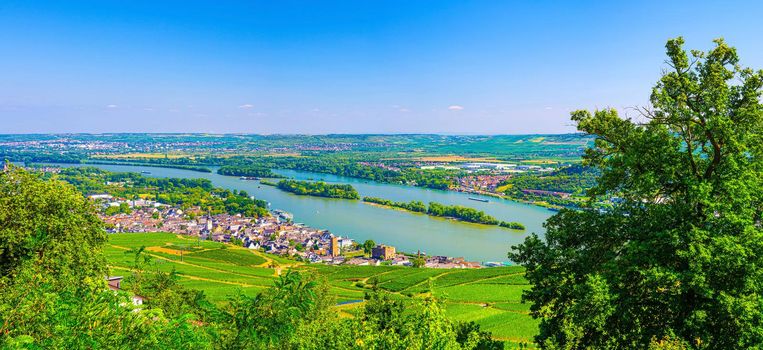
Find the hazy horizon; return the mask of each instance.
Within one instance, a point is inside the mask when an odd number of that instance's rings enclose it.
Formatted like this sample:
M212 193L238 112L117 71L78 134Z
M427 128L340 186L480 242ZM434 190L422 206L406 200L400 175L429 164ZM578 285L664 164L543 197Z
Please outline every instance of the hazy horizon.
M168 132L29 132L7 133L0 133L0 136L15 135L24 135L28 136L37 135L92 135L96 136L105 135L137 134L156 135L199 135L222 136L232 135L251 136L335 136L372 136L376 135L383 136L427 135L446 136L520 136L543 135L571 135L578 134L582 135L585 133L579 132L541 133L452 133L424 132L420 133L410 132L386 133L261 133L227 132L218 133L206 132L173 132Z
M348 1L303 2L248 1L219 3L187 2L7 1L0 5L0 30L7 34L0 41L8 50L0 58L0 133L121 133L308 134L439 134L494 135L550 134L575 132L568 113L575 109L615 108L627 115L629 107L647 105L649 92L665 66L664 45L667 39L684 35L687 49L707 50L715 37L723 37L739 51L742 66L763 67L759 19L763 3L748 0L696 6L695 2L579 3L529 2L525 3L444 1L433 3L409 1L362 2Z

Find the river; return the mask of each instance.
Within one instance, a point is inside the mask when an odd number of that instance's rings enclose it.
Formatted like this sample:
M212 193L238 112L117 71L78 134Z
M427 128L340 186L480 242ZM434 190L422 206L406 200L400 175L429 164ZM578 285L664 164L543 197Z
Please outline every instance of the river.
M258 181L241 180L237 177L220 175L215 173L205 173L179 169L141 166L105 165L92 165L109 171L122 172L150 172L144 176L210 179L215 186L230 189L244 190L257 198L271 202L271 209L282 209L294 215L294 221L311 227L328 230L337 235L348 237L360 242L371 239L376 242L395 246L399 251L414 252L420 250L430 255L442 255L465 258L472 261L486 262L491 261L502 262L507 260L507 253L511 246L522 242L529 234L534 232L542 236L545 231L541 224L553 213L548 209L493 197L391 184L325 174L288 170L274 169L275 173L301 180L322 180L328 183L352 184L362 196L372 196L398 201L420 200L426 203L432 201L450 205L462 205L480 210L500 220L520 222L526 226L527 231L518 231L492 226L468 223L376 206L357 200L348 200L294 195L270 186L260 185ZM472 201L469 197L485 198L490 202Z

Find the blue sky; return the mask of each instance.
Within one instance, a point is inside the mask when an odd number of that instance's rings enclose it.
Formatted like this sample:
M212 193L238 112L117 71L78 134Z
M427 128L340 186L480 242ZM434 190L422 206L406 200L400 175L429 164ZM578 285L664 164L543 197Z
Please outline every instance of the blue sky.
M689 48L709 49L713 38L723 37L738 49L743 65L763 69L762 20L763 2L637 1L357 1L7 1L0 2L0 133L67 132L358 133L554 133L575 131L567 116L573 109L614 107L626 112L628 107L647 104L649 91L664 67L664 41L682 34Z

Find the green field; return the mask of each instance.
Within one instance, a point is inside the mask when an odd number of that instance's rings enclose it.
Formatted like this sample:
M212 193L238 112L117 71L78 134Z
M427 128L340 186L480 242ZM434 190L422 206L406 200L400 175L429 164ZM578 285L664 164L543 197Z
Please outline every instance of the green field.
M530 341L533 335L537 333L537 321L529 316L529 305L520 302L522 291L529 287L521 267L509 267L478 269L436 269L383 266L331 266L301 263L235 246L165 233L124 233L110 235L105 252L114 275L128 274L134 257L129 250L144 246L153 259L157 268L163 271L170 271L174 268L180 278L180 282L187 287L202 290L212 302L224 303L227 296L240 292L249 295L254 295L271 285L279 272L291 267L326 277L339 302L362 300L366 290L375 284L379 287L405 299L425 293L431 293L445 302L447 315L456 321L475 321L497 338L506 340L510 344ZM351 314L352 308L363 304L358 303L341 307Z

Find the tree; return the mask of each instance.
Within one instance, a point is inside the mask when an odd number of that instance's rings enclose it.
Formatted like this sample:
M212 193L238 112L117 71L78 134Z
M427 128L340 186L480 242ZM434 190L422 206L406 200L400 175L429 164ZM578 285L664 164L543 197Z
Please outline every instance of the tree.
M106 240L106 236L103 224L96 214L93 205L71 186L58 181L42 181L37 176L10 165L8 170L0 172L0 287L4 283L9 283L23 269L29 269L39 273L41 278L57 287L72 285L95 287L103 286L106 273L106 264L101 249Z
M242 239L235 237L231 237L230 240L230 244L234 246L244 246L244 242Z
M223 348L243 349L256 348L283 348L304 321L308 320L315 316L316 312L322 312L316 306L329 307L319 304L316 292L317 283L304 277L298 272L289 270L284 274L279 276L273 287L261 293L254 297L250 297L240 294L230 299L227 307L220 312L215 321L225 329L221 338Z
M455 324L456 340L463 345L468 344L473 345L473 349L486 350L503 350L505 347L504 341L493 339L491 332L481 330L480 326L473 321L468 322L460 322Z
M760 226L763 209L763 108L760 101L763 72L740 68L736 51L719 38L710 52L684 51L682 37L667 42L668 68L651 93L651 108L640 108L642 122L619 118L615 110L577 111L571 114L579 130L595 137L594 145L585 152L584 163L602 172L596 185L588 194L592 199L599 196L618 197L611 210L563 210L548 220L545 242L533 234L508 256L527 268L526 278L535 286L523 296L532 303L532 315L542 320L536 341L545 348L654 348L656 339L670 339L666 344L713 349L756 347L763 343L763 273L763 233Z
M376 247L376 245L375 241L369 239L364 242L362 246L365 254L371 254L374 247Z
M425 258L421 256L418 256L411 260L412 266L412 267L416 268L420 268L425 266L426 262Z

